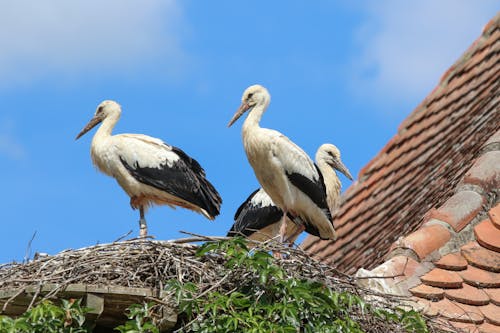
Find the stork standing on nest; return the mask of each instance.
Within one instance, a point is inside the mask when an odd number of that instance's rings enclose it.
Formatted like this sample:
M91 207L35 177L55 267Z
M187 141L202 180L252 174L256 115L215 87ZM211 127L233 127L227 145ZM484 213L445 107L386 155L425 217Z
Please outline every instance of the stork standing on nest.
M279 232L280 222L283 214L282 210L276 206L267 193L261 188L252 193L238 209L234 218L235 222L226 236L231 236L244 235L250 239L262 242L273 238L277 236ZM339 171L351 180L353 179L349 171L341 160L340 152L336 146L326 143L319 147L315 156L316 164L322 175L326 191L326 200L332 216L337 209L340 202L341 183L335 171ZM292 244L301 232L301 220L288 214L286 223L285 239ZM310 224L305 223L305 231L315 236L318 236L316 228L310 228Z
M98 124L102 123L92 140L91 149L91 157L94 164L102 172L116 179L119 184L130 197L130 204L133 209L140 209L140 237L145 237L147 233L147 226L145 218L145 210L153 204L183 207L199 213L212 220L218 215L222 201L220 196L213 186L205 177L205 172L198 162L189 156L179 148L166 144L162 140L141 134L128 134L112 135L112 131L121 114L121 108L119 104L113 101L104 101L98 107L94 116L76 137L78 139Z
M306 153L284 135L277 131L260 127L259 123L270 102L270 95L265 87L259 85L254 85L249 87L244 91L241 104L227 126L230 126L247 111L250 111L242 127L242 134L244 147L248 159L261 186L271 199L283 212L279 233L281 241L285 241L286 231L286 217L288 213L299 218L304 222L300 225L303 231L306 227L304 223L309 223L311 228L315 228L320 239L335 239L335 231L332 224L332 220L326 197L326 191L321 173Z

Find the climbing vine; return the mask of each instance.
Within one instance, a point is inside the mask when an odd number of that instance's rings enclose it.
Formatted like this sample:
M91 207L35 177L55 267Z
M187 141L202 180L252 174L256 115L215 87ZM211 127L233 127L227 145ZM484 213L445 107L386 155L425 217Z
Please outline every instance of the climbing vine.
M169 281L167 288L175 297L180 313L177 332L251 332L256 333L263 332L350 332L396 332L400 331L417 332L428 332L425 320L414 310L406 311L399 308L386 309L374 307L357 295L347 292L337 292L317 281L290 277L284 269L275 264L274 259L268 252L257 250L249 250L244 240L237 238L229 241L205 243L198 251L197 256L218 255L223 254L226 260L225 265L227 269L219 282L205 290L200 290L197 285L191 282L183 283L176 279ZM225 281L233 279L239 277L238 285L229 290L225 290Z

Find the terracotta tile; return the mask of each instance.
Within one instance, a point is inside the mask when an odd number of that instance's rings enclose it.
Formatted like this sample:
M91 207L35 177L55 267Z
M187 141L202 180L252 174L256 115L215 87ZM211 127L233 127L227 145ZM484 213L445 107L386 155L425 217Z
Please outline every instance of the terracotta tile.
M435 303L424 299L417 298L417 304L421 307L420 311L424 312L427 316L432 317L436 317L439 313L439 309L432 305Z
M425 226L410 234L399 242L397 246L400 247L409 248L415 251L421 260L422 259L426 258L429 254L438 249L442 247L445 243L449 241L451 237L450 232L444 227L440 225L433 225L429 226Z
M410 289L409 290L413 296L427 299L435 301L442 299L443 299L444 295L444 293L443 289L430 286L423 284L421 284L417 286Z
M482 32L482 36L486 36L493 33L496 28L497 30L499 23L498 24L499 19L497 14L496 16L489 20L483 27Z
M488 249L483 247L474 241L462 246L461 251L463 257L472 265L482 269L494 272L500 272L500 253Z
M492 324L500 326L500 307L494 304L487 304L489 305L479 307L480 310L483 314L486 319L486 321Z
M445 296L449 299L460 303L472 305L485 305L489 303L490 299L488 295L481 289L476 288L467 284L463 284L462 288L456 289L449 289L445 290Z
M489 219L486 219L474 227L474 232L476 236L477 241L483 246L493 251L500 252L500 229L498 229L491 223Z
M500 142L500 130L498 130L493 134L492 134L488 140L484 143L483 147L485 147L492 144Z
M300 244L301 248L305 251L309 251L313 245L317 243L319 241L319 237L318 237L310 235L309 236L305 238L305 240Z
M447 288L461 288L463 280L456 272L444 270L439 268L435 268L426 274L421 277L422 282L428 285L436 287Z
M500 287L500 273L496 273L477 268L473 266L469 265L467 269L464 271L457 272L462 278L466 283L476 287L491 288L496 288Z
M458 271L461 270L465 270L467 267L467 262L464 257L457 252L458 253L451 253L449 254L444 256L436 262L434 263L436 267L448 270Z
M495 304L500 306L500 289L498 288L484 288L483 291L490 297L490 301Z
M444 84L448 84L449 79L453 74L456 70L457 64L454 64L447 70L443 73L440 79L440 85Z
M471 168L466 174L464 178L464 183L467 183L481 186L486 192L490 192L493 189L500 188L500 163L498 162L500 159L500 151L490 151L480 156Z
M482 313L478 307L462 304L457 304L445 298L441 301L435 302L434 306L439 309L439 313L444 317L452 321L472 323L481 323L484 321L484 317Z
M411 258L403 256L397 256L392 258L384 263L386 270L385 276L394 276L401 275L403 276L394 278L395 282L413 276L420 265L417 261Z
M367 177L373 172L375 164L380 163L380 159L381 160L383 155L380 155L380 152L376 157L369 162L362 168L360 170L358 174L358 179L363 180L364 177Z
M479 325L482 325L480 324L468 323L458 322L454 322L450 321L449 323L456 329L458 329L460 333L479 333Z
M479 333L500 333L500 326L494 325L487 322L483 323L484 324L479 325Z
M490 219L495 226L496 228L500 229L500 204L499 202L496 206L489 210L488 214L490 218Z
M438 209L431 212L430 211L429 218L434 218L449 223L456 232L461 231L477 214L482 208L483 202L484 200L482 196L473 191L465 190L467 191L459 191L451 197Z

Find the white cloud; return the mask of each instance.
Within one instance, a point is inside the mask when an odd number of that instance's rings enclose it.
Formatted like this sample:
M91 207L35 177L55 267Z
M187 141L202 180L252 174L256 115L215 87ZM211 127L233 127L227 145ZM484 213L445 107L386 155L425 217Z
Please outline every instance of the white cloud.
M438 83L441 76L463 53L481 33L483 27L497 12L500 7L497 0L413 0L409 1L389 0L365 2L367 20L360 28L357 35L361 53L353 67L359 69L354 84L355 90L360 94L365 94L388 101L418 101L427 95Z
M13 133L14 131L14 122L9 119L2 119L0 122L0 157L5 157L11 160L23 160L26 156L26 151L24 147L15 136Z
M182 23L182 12L175 0L150 0L146 1L126 0L88 0L84 1L50 0L41 1L31 0L18 0L14 1L2 1L0 8L0 86L13 83L34 80L47 74L70 74L86 73L98 70L114 70L133 71L138 64L146 64L155 59L164 59L178 65L183 57L179 41Z

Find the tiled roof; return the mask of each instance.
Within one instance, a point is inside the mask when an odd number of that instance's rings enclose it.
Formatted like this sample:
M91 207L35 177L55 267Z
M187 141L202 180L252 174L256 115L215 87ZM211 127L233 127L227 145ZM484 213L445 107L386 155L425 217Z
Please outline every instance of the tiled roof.
M398 132L372 161L360 171L359 179L346 191L343 204L335 215L334 223L339 236L336 241L321 241L314 237L307 237L302 246L314 256L347 273L356 273L360 284L380 291L412 296L415 306L431 315L444 317L454 326L469 332L500 332L500 38L500 12L484 29L482 35L443 76L439 84L400 126Z
M464 54L443 76L439 84L409 116L400 126L397 133L379 153L360 172L357 181L350 186L344 194L344 201L334 216L334 224L339 237L334 241L321 241L314 237L307 237L301 246L313 255L347 273L354 273L360 268L372 268L382 263L398 239L419 229L418 233L412 234L415 259L420 259L436 249L451 236L451 231L458 232L466 226L494 200L492 193L498 188L498 180L500 125L499 105L500 85L500 13L485 26L482 34ZM444 221L451 229L441 224L433 225L432 220Z
M500 332L500 228L496 227L494 220L500 218L500 203L489 210L486 217L472 228L473 240L441 257L430 261L433 265L427 267L431 269L423 275L417 275L418 280L412 282L407 279L400 280L408 289L423 311L432 315L439 315L447 319L456 326L470 332ZM391 289L392 281L388 280L384 289ZM461 244L457 240L454 245ZM397 266L391 269L398 270Z

